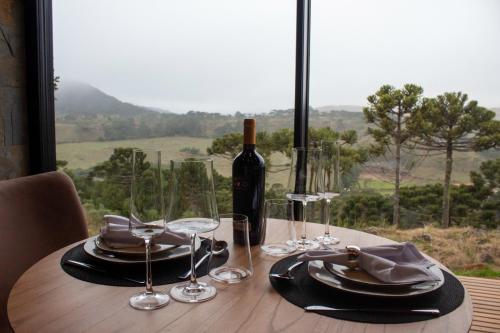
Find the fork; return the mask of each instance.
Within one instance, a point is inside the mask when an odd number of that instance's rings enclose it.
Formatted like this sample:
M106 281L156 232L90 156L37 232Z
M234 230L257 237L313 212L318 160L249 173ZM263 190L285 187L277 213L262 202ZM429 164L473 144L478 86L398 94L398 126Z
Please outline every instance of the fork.
M289 267L284 273L276 274L277 273L270 274L270 277L287 280L293 280L294 278L292 274L292 271L304 263L303 261L298 261Z

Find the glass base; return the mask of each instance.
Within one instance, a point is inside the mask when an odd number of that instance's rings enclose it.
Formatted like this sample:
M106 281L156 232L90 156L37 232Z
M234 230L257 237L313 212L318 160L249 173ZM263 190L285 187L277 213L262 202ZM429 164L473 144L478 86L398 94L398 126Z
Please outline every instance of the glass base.
M286 243L288 244L269 244L263 245L260 247L263 252L269 255L274 256L282 256L290 254L296 251L296 247L292 244Z
M320 236L315 238L315 240L319 242L323 245L335 245L341 242L340 241L338 238L326 234L322 236Z
M320 248L320 243L314 240L305 239L301 239L294 242L292 241L288 241L287 244L293 244L297 250L302 251L312 250L316 250Z
M242 268L234 267L227 267L223 266L214 269L209 272L209 276L218 282L229 283L229 284L241 282L249 277L250 277L251 273L247 270Z
M152 291L154 292L142 292L131 297L129 301L130 306L135 309L142 310L154 310L165 306L169 303L170 299L167 293L158 292Z
M180 285L174 286L170 291L171 297L177 301L187 303L197 303L207 301L214 298L216 295L216 288L205 283L199 282L193 284L189 282Z

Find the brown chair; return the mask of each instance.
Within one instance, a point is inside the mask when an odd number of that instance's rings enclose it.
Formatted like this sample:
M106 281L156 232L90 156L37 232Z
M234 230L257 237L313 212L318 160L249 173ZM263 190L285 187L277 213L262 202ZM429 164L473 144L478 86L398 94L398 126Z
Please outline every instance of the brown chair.
M16 280L31 266L42 258L60 248L88 237L87 227L83 210L74 185L67 175L57 172L48 173L9 180L0 181L0 332L12 332L7 315L7 302L9 293Z

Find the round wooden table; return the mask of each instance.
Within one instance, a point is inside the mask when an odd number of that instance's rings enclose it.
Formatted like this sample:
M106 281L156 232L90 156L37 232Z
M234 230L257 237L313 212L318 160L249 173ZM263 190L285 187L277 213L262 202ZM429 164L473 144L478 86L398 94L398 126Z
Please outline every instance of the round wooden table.
M286 301L271 287L268 277L268 273L273 263L279 259L261 253L257 246L252 249L255 273L252 279L236 285L225 285L213 282L218 291L216 298L207 302L193 305L172 301L167 307L149 312L133 310L128 304L129 297L144 288L138 287L115 287L88 283L72 277L64 272L60 266L60 259L65 252L77 244L73 244L51 254L38 262L22 275L11 291L8 303L8 315L12 326L16 332L159 332L167 331L178 332L303 332L360 332L369 333L384 332L407 333L414 332L459 333L468 331L472 321L472 307L470 298L466 290L464 301L461 306L451 313L431 320L405 324L373 324L353 322L334 319L313 313L307 313L302 309ZM342 240L340 246L351 244L366 246L386 244L395 242L373 235L348 229L335 227L331 231ZM323 225L309 224L308 231L311 235L320 235L323 230ZM171 285L154 287L159 290L169 290ZM206 275L201 281L207 280Z

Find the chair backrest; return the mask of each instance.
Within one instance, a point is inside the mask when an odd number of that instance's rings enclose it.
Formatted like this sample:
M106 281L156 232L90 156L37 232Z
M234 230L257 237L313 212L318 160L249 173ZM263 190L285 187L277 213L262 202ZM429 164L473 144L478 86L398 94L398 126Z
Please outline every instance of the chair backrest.
M11 331L7 316L7 302L9 293L16 280L31 266L42 258L60 248L88 237L87 227L83 210L73 183L67 175L57 172L51 172L43 174L19 178L10 180L0 181L0 332L7 332Z

